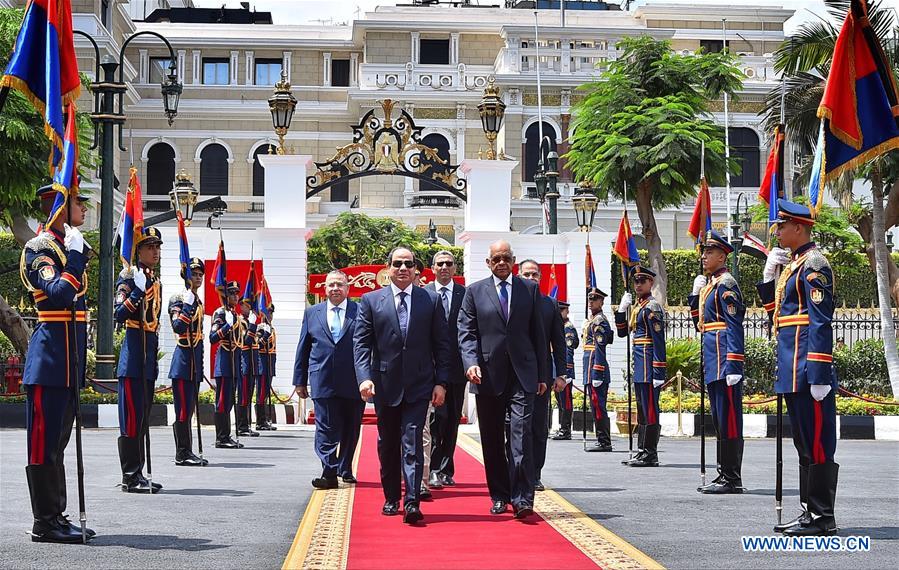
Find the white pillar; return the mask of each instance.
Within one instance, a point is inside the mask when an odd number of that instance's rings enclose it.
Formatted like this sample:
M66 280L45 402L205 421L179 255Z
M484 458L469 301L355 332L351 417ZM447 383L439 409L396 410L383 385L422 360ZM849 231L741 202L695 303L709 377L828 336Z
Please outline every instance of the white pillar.
M229 80L231 85L238 85L238 73L239 51L233 49L230 53L230 76Z
M358 87L358 53L350 53L350 87Z
M201 50L192 50L192 84L198 85L202 83L202 69Z
M322 86L330 86L332 81L331 78L331 66L332 54L329 52L323 52L323 81Z
M466 232L508 232L510 224L511 186L511 177L513 169L518 165L518 161L510 160L487 160L465 159L460 166L460 171L464 174L467 181L467 199L464 219Z
M411 60L413 64L419 63L419 46L420 32L410 32L411 39Z

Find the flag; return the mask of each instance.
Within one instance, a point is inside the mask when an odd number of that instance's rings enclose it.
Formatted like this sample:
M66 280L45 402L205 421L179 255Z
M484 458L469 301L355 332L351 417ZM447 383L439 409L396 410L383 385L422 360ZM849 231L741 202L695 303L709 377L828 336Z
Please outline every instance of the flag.
M559 288L556 276L555 263L552 263L550 269L548 286L549 292L548 294L551 298L556 299L558 298L558 292Z
M823 134L819 138L820 158L816 149L816 163L819 173L814 188L810 188L810 208L815 216L823 200L823 187L848 169L855 168L893 149L899 148L899 99L896 82L881 45L868 20L867 0L851 0L850 7L836 42L829 75L817 114L822 121Z
M767 162L764 177L757 197L768 207L768 222L770 227L773 220L777 219L777 199L784 197L784 150L785 138L784 125L778 125L775 129L770 153Z
M220 243L215 264L212 274L212 283L219 296L222 308L227 305L226 301L227 295L226 291L227 283L226 256L223 242L220 238Z
M257 313L265 316L269 322L271 319L271 314L270 309L272 302L271 294L264 275L260 277L260 284L257 305Z
M711 202L709 188L704 175L700 181L700 188L698 193L694 210L687 232L695 241L698 245L704 241L706 233L712 229L711 220Z
M190 258L189 247L182 213L178 210L176 213L178 227L179 247L179 259L184 277L185 284L188 289L191 285L192 273L190 266Z
M597 286L597 281L592 259L592 255L590 245L588 242L586 245L585 267L586 285L586 289L589 290Z
M624 285L627 287L627 267L634 265L639 263L639 256L635 240L630 225L627 211L625 211L619 225L618 232L612 252L621 261L621 272Z
M52 152L52 168L56 167L60 158L59 151L64 147L65 131L64 107L77 99L80 93L80 80L73 38L72 16L70 0L30 0L25 9L25 14L8 64L0 80L0 87L9 87L22 93L43 117L45 133L51 142Z
M742 246L740 251L761 260L767 260L769 251L763 242L747 232L744 232L742 237L743 239Z
M144 221L141 186L137 174L137 169L132 166L130 170L129 186L125 198L122 221L120 227L120 256L125 268L131 265L138 240L143 230Z
M53 187L57 194L46 223L46 227L52 226L59 214L67 204L69 197L77 195L78 191L78 176L77 172L78 160L78 142L75 104L71 102L68 106L67 120L65 131L65 138L60 162L54 174L53 181Z
M257 279L255 271L255 264L253 260L251 260L247 278L243 293L241 296L241 301L247 301L251 307L255 307L258 301L258 296Z

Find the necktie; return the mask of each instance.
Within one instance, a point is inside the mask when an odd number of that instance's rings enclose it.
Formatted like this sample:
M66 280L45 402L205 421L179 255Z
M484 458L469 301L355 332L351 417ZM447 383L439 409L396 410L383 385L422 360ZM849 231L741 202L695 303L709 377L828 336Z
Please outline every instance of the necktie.
M441 290L442 302L446 318L449 319L449 305L448 292L448 288L444 287Z
M408 323L408 308L405 299L408 293L400 292L399 295L400 301L397 310L398 318L402 336L404 340L406 339Z
M341 308L337 307L332 308L333 313L330 326L332 337L335 343L338 341L340 334L341 329L340 320L340 309Z
M507 289L508 283L505 281L500 281L500 303L503 315L505 320L508 321L509 315L509 295Z

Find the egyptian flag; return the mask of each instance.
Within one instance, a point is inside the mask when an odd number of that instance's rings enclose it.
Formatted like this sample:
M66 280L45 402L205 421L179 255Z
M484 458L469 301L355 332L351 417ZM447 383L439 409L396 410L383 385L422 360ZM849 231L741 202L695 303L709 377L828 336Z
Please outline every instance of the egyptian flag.
M132 166L130 170L129 186L125 198L123 211L119 234L120 242L120 256L125 268L131 265L139 236L142 234L144 222L141 186L137 174L137 169Z
M24 18L9 62L0 80L0 87L11 88L21 92L43 117L45 133L51 142L52 153L51 176L59 163L65 139L65 127L64 110L66 105L75 101L80 93L80 80L73 38L72 16L70 0L30 0L26 6Z
M77 171L78 161L78 141L75 103L68 104L65 137L61 159L54 174L52 186L57 193L45 226L50 228L56 220L59 214L67 204L70 197L77 196L79 183Z
M836 42L824 94L817 113L822 122L813 168L812 183L809 194L811 211L815 216L823 200L823 187L847 170L856 168L893 149L899 148L899 99L896 82L881 45L868 19L868 5L866 0L851 0L850 8Z
M693 238L697 245L703 243L708 231L712 230L711 219L711 203L709 187L705 178L704 174L700 181L700 189L697 195L694 211L687 232Z
M761 260L767 260L769 252L764 243L751 234L744 232L742 236L743 240L741 249L741 253L745 253Z
M612 252L621 261L621 270L622 278L625 288L627 287L627 268L639 263L639 256L635 240L629 222L628 214L625 210L619 226L618 232Z
M768 221L769 227L773 227L772 223L777 217L777 199L784 197L784 150L785 138L784 125L780 124L775 129L771 149L767 162L764 177L757 197L768 207Z
M176 212L179 242L179 259L181 266L186 288L190 288L191 285L192 273L190 265L190 258L189 247L182 212L181 214L180 210Z
M226 293L227 283L227 279L226 258L223 240L220 240L217 256L212 275L212 283L219 296L222 307L226 307L227 291Z

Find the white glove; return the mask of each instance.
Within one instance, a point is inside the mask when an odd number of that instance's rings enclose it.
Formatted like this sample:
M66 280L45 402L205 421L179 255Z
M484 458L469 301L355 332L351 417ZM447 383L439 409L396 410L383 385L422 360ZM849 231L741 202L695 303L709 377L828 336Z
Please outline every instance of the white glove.
M831 390L831 385L820 385L814 384L809 386L810 388L812 397L817 401L821 401L828 395Z
M80 253L84 253L85 242L82 233L77 228L69 226L68 224L64 224L65 231L64 244L67 250L72 251L76 251Z
M185 304L189 305L193 305L196 299L195 295L190 289L186 289L183 295L183 299Z
M787 250L777 247L771 249L767 258L763 273L763 282L769 282L774 279L777 271L777 267L785 265L789 263L791 259L790 255Z
M700 274L695 277L692 290L692 295L698 295L702 288L706 286L707 282L705 275Z
M254 312L250 312L248 317L248 321L250 325L255 325L257 321L257 317L255 313Z
M234 322L234 316L232 312L230 311L226 311L225 316L225 321L228 326L233 326Z
M268 333L269 331L269 326L265 323L263 323L259 325L259 330L265 333Z
M742 376L738 374L727 374L726 377L726 382L728 386L734 386L742 380Z
M597 387L597 388L601 386L603 382L602 380L592 380L591 383L593 387Z
M146 291L147 277L145 272L141 269L135 266L131 266L131 271L133 278L133 280L137 288L144 292Z
M632 298L630 292L625 292L622 296L618 308L618 312L625 312L632 304Z
M658 388L664 384L665 382L664 380L660 380L656 379L657 380L653 380L653 388Z

